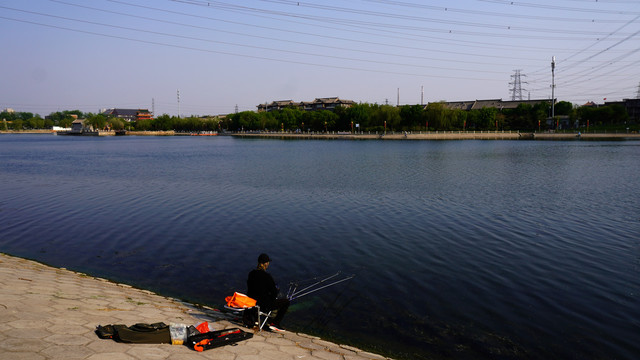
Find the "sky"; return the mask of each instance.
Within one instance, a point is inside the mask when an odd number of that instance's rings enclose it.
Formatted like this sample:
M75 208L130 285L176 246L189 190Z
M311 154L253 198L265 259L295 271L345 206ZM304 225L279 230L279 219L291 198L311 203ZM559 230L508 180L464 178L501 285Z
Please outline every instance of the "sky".
M640 96L640 0L436 0L430 1L408 0L291 1L287 0L206 1L197 0L0 0L0 108L46 115L56 111L73 110L96 113L107 108L141 108L175 116L227 114L238 111L256 111L258 104L279 100L307 101L328 96L359 102L398 105L483 99L551 99L553 82L555 99L581 105L589 101L600 103Z

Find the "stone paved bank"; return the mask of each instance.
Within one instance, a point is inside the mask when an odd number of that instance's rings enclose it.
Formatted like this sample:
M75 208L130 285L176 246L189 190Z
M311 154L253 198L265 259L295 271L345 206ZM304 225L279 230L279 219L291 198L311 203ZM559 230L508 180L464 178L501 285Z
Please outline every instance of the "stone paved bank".
M70 271L46 266L36 262L0 254L0 360L72 359L107 360L163 359L278 360L365 360L386 358L351 347L334 344L315 337L289 332L278 334L265 331L255 334L253 338L238 344L209 350L199 353L184 346L164 344L125 344L98 338L94 332L97 325L118 324L152 323L156 322L194 324L209 321L216 330L239 326L229 321L225 314L210 310L199 308L143 290Z

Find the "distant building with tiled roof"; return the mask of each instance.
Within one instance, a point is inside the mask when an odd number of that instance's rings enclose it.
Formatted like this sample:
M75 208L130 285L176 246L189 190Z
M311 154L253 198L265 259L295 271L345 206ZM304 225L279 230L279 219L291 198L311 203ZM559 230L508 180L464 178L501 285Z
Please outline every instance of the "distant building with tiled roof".
M344 100L337 97L330 97L328 98L317 98L310 102L295 102L292 100L281 100L263 104L257 105L258 112L280 110L292 107L307 111L322 110L333 110L338 107L351 107L355 102L351 100Z
M511 101L504 101L501 99L490 99L486 100L459 101L447 102L441 102L449 109L467 110L466 111L479 109L486 108L509 109L513 109L517 108L521 104L528 104L532 106L542 103L549 103L552 101L548 99L529 100Z
M152 115L148 109L126 109L114 108L112 109L108 109L102 112L103 115L112 116L119 118L128 122L141 120L148 119L152 119Z

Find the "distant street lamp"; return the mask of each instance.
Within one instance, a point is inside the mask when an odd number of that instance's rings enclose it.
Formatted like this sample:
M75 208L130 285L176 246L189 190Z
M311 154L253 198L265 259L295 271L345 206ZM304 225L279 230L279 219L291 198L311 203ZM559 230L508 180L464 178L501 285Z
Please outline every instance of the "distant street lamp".
M555 64L556 66L555 59L555 55L554 57L553 55L551 64L552 76L552 86L551 84L552 92L552 111L551 115L553 119L555 116L555 78L554 80L555 74Z

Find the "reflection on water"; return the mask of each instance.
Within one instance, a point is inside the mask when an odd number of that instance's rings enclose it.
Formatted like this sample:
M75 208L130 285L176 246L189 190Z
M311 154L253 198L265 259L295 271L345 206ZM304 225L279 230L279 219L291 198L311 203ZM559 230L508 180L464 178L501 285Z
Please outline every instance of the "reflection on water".
M118 280L191 301L218 306L232 291L245 290L246 275L260 252L268 252L273 260L270 270L285 290L288 282L339 271L357 274L348 284L314 294L293 305L285 321L286 327L406 358L632 358L640 352L638 342L640 253L637 187L640 147L637 142L415 141L297 141L178 137L63 138L45 135L1 135L0 140L0 180L2 184L0 251Z

